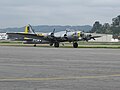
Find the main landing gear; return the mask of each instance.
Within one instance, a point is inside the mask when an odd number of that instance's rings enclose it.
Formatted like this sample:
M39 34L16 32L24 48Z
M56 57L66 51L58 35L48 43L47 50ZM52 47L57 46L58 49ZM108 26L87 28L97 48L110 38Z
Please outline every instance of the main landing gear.
M36 47L36 44L34 44L34 47Z
M53 46L53 43L50 43L50 46Z
M54 47L59 47L59 42L54 42L56 43L50 43L50 46L53 46L54 44Z
M78 48L78 43L77 42L73 42L73 46L74 48ZM59 42L55 42L54 45L54 47L58 48L59 46ZM52 46L54 44L49 44Z
M59 42L55 42L54 45L54 47L59 47Z
M77 42L73 42L73 46L74 48L78 48L78 43Z

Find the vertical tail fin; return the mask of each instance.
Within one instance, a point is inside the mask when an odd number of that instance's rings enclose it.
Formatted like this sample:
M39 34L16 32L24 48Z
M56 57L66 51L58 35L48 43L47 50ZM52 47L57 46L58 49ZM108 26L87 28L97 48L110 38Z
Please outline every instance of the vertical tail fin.
M25 29L25 33L28 34L28 33L35 34L35 32L30 24L26 26Z
M25 28L25 32L26 34L29 33L29 28L28 24Z

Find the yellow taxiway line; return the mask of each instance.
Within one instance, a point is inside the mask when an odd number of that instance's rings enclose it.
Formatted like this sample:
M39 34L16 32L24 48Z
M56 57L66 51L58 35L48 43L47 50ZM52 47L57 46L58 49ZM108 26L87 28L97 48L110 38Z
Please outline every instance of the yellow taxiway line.
M56 80L74 80L78 79L76 80L81 79L96 79L103 78L116 77L120 77L120 74L115 74L111 75L107 75L95 76L85 76L71 77L62 77L48 78L0 78L0 81L43 81Z

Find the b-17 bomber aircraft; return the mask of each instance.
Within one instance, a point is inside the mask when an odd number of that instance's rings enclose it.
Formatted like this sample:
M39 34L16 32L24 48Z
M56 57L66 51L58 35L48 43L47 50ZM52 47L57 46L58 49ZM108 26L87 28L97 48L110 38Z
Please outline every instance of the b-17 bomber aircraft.
M95 38L102 37L100 36L92 36L91 34L87 34L81 31L72 31L68 30L57 32L55 32L55 28L52 32L48 33L36 33L33 29L31 25L27 25L25 28L25 32L19 33L7 33L9 39L13 38L13 37L18 39L19 40L27 41L25 42L28 43L34 44L35 47L39 42L39 44L42 43L46 43L50 44L50 46L59 47L60 42L71 42L73 43L73 47L76 48L78 47L78 41L88 41L92 39L95 40Z

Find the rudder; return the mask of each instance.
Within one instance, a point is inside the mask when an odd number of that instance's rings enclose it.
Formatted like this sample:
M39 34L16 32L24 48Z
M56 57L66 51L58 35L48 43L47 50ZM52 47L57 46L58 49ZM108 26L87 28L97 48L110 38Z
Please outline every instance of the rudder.
M28 33L35 34L35 33L31 25L30 24L26 26L25 29L25 33L28 34Z

